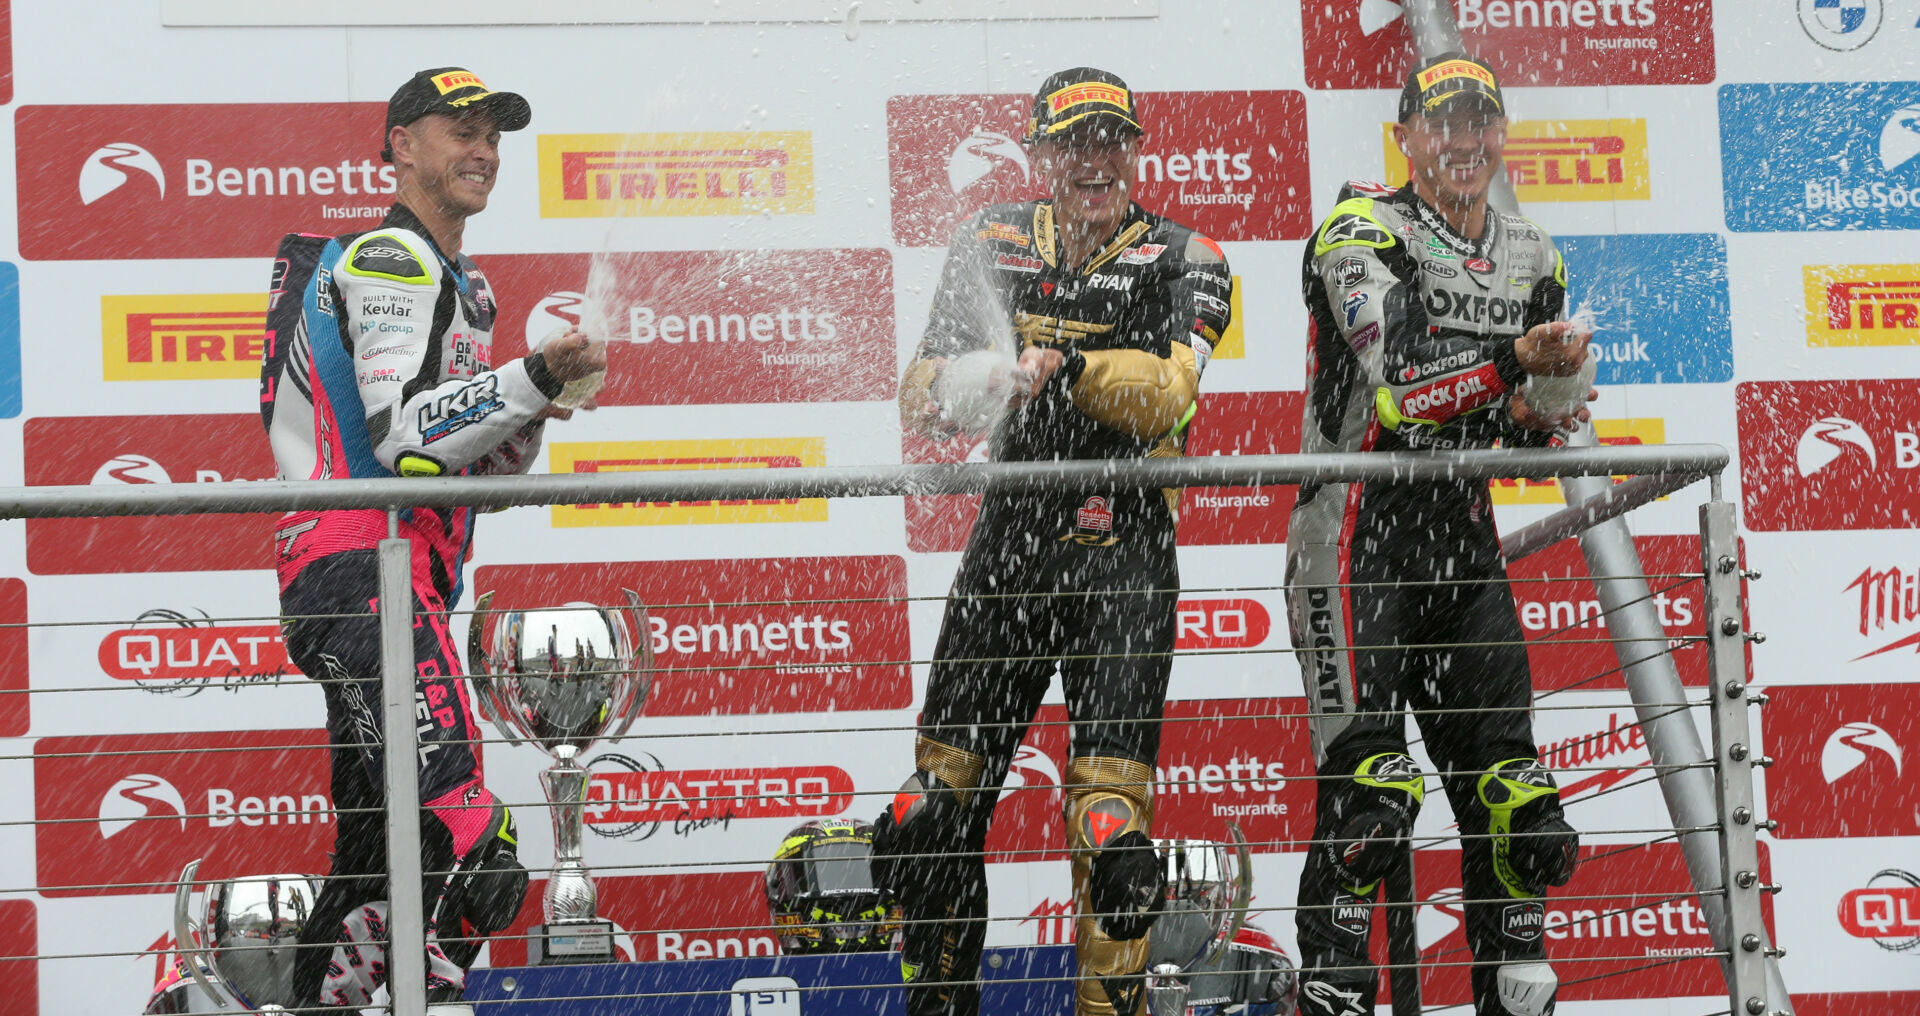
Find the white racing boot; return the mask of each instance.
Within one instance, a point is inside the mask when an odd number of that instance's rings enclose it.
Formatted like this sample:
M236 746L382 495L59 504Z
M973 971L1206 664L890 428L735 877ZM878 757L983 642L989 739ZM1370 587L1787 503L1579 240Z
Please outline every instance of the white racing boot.
M1497 971L1498 995L1507 1012L1516 1016L1542 1016L1550 1010L1557 987L1557 977L1548 963L1542 960L1503 964Z

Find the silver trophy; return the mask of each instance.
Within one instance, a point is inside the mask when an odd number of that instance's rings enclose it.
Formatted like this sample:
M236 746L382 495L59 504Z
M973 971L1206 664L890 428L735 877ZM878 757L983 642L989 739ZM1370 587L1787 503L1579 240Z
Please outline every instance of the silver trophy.
M149 1012L190 1013L272 1013L296 1004L292 997L292 975L298 939L320 889L315 877L297 874L252 876L207 884L201 922L193 919L192 897L200 859L187 864L176 886L174 906L174 935L181 966L191 979L174 984L165 998L157 997L149 1004Z
M528 947L531 965L605 962L613 958L613 922L598 918L596 885L582 860L583 814L589 775L578 760L599 738L619 739L641 711L652 685L652 661L646 615L635 592L623 590L629 602L624 609L574 601L555 609L504 611L495 615L490 652L484 650L491 592L479 598L469 637L470 672L481 712L514 744L530 741L556 760L541 776L555 835L554 865L542 900L545 923L532 929Z
M1153 927L1148 963L1148 1007L1153 1016L1186 1016L1192 972L1218 967L1244 922L1252 893L1252 872L1246 839L1237 823L1228 821L1230 843L1202 840L1158 840L1155 845L1165 867L1167 905Z

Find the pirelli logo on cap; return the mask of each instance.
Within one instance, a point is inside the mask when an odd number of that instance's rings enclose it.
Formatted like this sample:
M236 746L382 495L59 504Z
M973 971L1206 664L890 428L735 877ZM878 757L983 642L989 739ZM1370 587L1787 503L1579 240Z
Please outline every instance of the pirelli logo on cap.
M1494 479L1490 486L1492 503L1497 506L1524 505L1565 505L1564 496L1555 478L1536 479ZM1660 418L1595 419L1593 425L1600 444L1604 446L1633 446L1666 443L1664 420ZM1615 476L1615 483L1624 480L1625 476Z
M1444 80L1457 77L1466 77L1479 81L1492 88L1497 88L1492 74L1484 68L1466 60L1449 60L1418 74L1418 87L1423 91Z
M1504 156L1506 170L1520 202L1650 200L1651 192L1646 123L1644 119L1605 120L1511 121ZM1383 149L1388 182L1395 187L1408 181L1408 162L1393 140L1393 124L1383 124Z
M1920 264L1881 264L1877 265L1814 265L1803 268L1804 287L1809 347L1920 345Z
M559 443L550 446L549 459L553 473L591 473L733 469L768 469L825 466L824 437L721 440ZM827 521L829 508L824 498L690 502L656 502L561 506L551 508L553 527L719 524Z
M267 298L265 293L131 296L102 295L103 379L109 381L144 381L258 378L266 338Z
M1057 114L1074 106L1087 103L1101 103L1114 105L1128 110L1132 108L1128 90L1114 85L1102 82L1088 82L1069 86L1048 94L1048 104L1051 112Z
M454 71L434 76L432 80L439 93L444 95L456 90L471 87L477 87L485 91L486 87L477 76L470 72L464 71Z
M814 173L810 131L655 134L542 135L538 138L541 217L689 216L695 215L810 214L814 209Z

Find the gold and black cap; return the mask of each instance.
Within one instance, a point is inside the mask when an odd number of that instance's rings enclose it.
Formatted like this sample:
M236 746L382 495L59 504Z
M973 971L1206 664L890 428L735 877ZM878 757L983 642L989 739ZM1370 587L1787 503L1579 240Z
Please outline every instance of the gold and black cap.
M382 159L392 162L390 140L392 127L410 125L421 118L433 114L456 115L471 109L486 108L493 114L495 126L502 131L517 131L529 125L531 118L530 104L518 93L491 91L472 71L459 67L443 67L419 71L398 88L389 101L383 138Z
M1112 73L1089 67L1078 67L1054 73L1043 82L1036 94L1027 133L1028 143L1072 133L1081 137L1090 132L1115 138L1144 134L1135 106L1135 97L1122 79Z
M1506 115L1504 100L1496 75L1487 63L1461 52L1449 52L1423 61L1408 73L1399 101L1398 121L1403 123L1415 115L1441 115L1457 112L1481 112L1502 116Z

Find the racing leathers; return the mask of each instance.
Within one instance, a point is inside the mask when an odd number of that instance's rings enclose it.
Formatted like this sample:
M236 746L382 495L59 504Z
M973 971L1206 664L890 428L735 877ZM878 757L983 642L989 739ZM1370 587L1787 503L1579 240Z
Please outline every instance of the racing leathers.
M1073 744L1064 779L1077 920L1077 1012L1132 1016L1141 1010L1148 929L1158 894L1159 867L1147 845L1160 718L1170 669L1178 583L1174 537L1177 492L1115 486L1070 491L986 493L955 581L934 654L916 743L916 771L876 824L875 871L906 910L902 963L910 1015L978 1011L978 970L987 913L983 847L1001 784L1056 668L1061 673ZM990 347L1012 357L1030 346L1058 349L1065 358L1035 398L1007 414L992 434L991 455L998 462L1179 456L1178 431L1192 411L1202 372L1230 317L1231 277L1219 245L1188 228L1131 205L1113 236L1080 265L1065 262L1050 200L989 206L960 227L949 251L924 338L901 386L903 419L928 420L939 401L941 362Z
M1408 755L1403 710L1411 706L1462 831L1466 934L1477 964L1471 976L1479 1014L1503 1014L1498 966L1541 959L1544 887L1567 881L1578 840L1564 822L1552 778L1535 763L1528 664L1484 479L1434 482L1305 484L1300 488L1289 526L1287 582L1293 636L1313 717L1309 728L1317 765L1319 780L1314 840L1302 878L1297 919L1302 959L1302 1011L1317 1016L1356 1016L1372 1012L1377 981L1367 949L1376 885L1403 846L1424 795L1424 779ZM1543 446L1553 437L1514 422L1508 400L1526 378L1514 342L1532 326L1563 319L1567 285L1564 265L1548 234L1524 217L1488 211L1481 236L1469 240L1408 188L1352 183L1307 245L1301 282L1310 315L1302 446L1307 453ZM1536 1015L1551 1008L1550 985L1528 1004Z
M377 230L327 241L303 292L276 291L272 299L305 302L287 354L286 366L269 390L274 403L269 434L281 479L321 479L523 472L537 454L544 422L539 414L562 388L538 352L495 368L491 362L491 334L496 308L484 277L465 255L444 253L412 211L397 203ZM302 945L336 944L336 948L303 948L295 965L294 992L301 1005L358 1007L382 978L385 953L374 943L387 897L381 713L377 543L388 534L387 513L380 510L293 511L282 518L275 534L285 645L297 667L323 683L331 744L332 798L338 811L331 874L302 933ZM483 784L477 729L446 612L457 601L475 513L467 508L417 508L400 513L399 532L411 543L416 683L430 999L457 999L479 940L456 940L500 930L516 914L527 879L515 856L512 817Z

